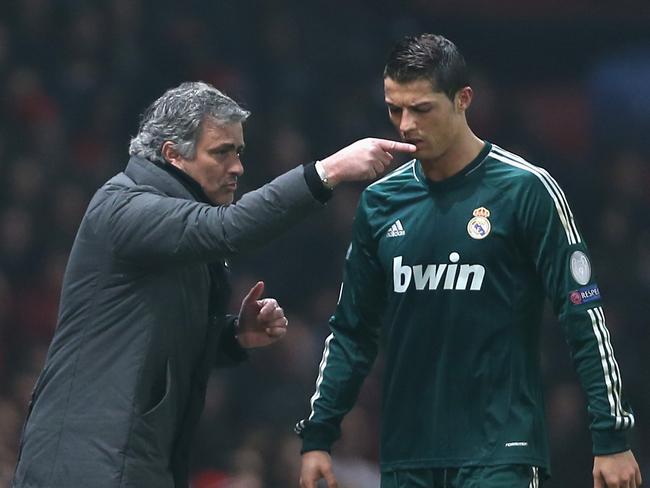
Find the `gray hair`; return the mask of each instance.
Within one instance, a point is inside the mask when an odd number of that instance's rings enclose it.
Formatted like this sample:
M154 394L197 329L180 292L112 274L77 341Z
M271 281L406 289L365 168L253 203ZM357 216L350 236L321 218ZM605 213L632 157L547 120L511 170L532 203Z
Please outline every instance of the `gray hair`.
M179 154L186 159L193 159L196 154L196 143L200 135L204 120L209 119L220 125L245 122L251 113L241 108L235 101L208 83L202 82L187 82L168 90L148 107L142 117L137 135L131 139L129 150L130 156L138 156L156 162L165 163L161 150L164 141L172 141Z

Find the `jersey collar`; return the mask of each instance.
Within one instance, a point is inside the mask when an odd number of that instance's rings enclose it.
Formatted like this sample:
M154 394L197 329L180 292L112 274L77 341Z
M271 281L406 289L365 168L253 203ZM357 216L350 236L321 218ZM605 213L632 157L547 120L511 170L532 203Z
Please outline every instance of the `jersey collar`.
M466 180L466 178L474 174L476 169L478 169L485 160L492 148L492 143L485 141L484 146L477 156L459 172L443 180L435 182L428 179L423 170L420 160L415 160L415 172L418 179L426 184L431 191L444 191L461 186Z

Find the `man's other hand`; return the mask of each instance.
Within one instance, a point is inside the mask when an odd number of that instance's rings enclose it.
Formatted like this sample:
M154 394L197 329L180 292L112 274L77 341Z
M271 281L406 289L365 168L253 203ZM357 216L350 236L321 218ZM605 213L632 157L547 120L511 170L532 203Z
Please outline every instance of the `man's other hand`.
M280 339L286 334L288 322L283 310L274 298L261 298L264 290L264 283L260 281L253 286L242 302L237 330L237 340L243 348L251 348L267 346Z

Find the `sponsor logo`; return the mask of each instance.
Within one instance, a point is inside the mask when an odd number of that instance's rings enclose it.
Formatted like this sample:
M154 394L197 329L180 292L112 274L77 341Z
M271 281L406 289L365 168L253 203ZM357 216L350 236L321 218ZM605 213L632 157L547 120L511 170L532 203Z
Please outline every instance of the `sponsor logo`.
M578 305L598 300L601 298L599 289L597 283L589 286L578 289L569 293L569 299L574 305Z
M473 218L467 223L467 233L474 239L480 240L485 238L491 232L491 224L488 218L490 215L490 211L484 207L479 207L473 211Z
M526 447L528 446L528 442L524 441L517 441L513 442L509 442L505 443L505 447Z
M397 256L393 258L393 277L394 293L405 293L413 283L415 290L435 290L439 289L450 290L467 290L476 291L481 289L485 274L485 267L479 264L458 264L460 257L459 253L453 251L449 256L449 263L410 266L403 263L403 256Z
M395 222L388 230L386 234L387 237L400 237L405 235L405 230L400 220L399 219L395 221Z
M580 285L586 285L591 280L591 267L590 262L586 254L581 251L574 251L570 258L570 267L571 273L575 281Z

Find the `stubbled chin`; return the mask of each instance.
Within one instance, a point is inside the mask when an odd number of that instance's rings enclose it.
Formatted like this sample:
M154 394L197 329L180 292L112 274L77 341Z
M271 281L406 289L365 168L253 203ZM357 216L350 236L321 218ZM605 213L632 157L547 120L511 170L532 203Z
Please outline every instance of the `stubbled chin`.
M206 194L213 205L225 206L229 205L233 202L234 198L234 193L229 193L217 192L219 193Z

